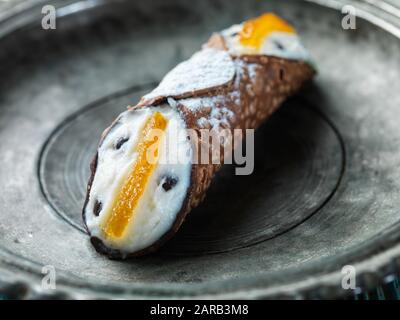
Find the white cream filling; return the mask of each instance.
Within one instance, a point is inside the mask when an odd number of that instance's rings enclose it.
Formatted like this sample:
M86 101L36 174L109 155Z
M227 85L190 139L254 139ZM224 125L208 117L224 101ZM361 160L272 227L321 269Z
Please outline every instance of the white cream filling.
M303 45L300 38L296 33L280 32L272 32L263 40L263 44L259 49L251 46L241 45L238 33L243 29L243 24L232 25L229 29L222 30L221 34L224 38L229 52L234 55L253 54L261 54L296 60L302 60L312 64L312 59L309 53Z
M187 138L187 133L185 123L176 110L167 105L140 109L133 111L126 111L121 115L117 124L110 131L99 148L97 168L86 209L86 224L92 235L102 239L106 246L117 249L124 253L134 252L150 246L158 240L171 228L184 201L190 182L192 150L190 142ZM163 140L159 148L159 156L157 165L152 174L133 214L121 238L107 238L101 227L109 215L114 198L122 180L127 177L136 159L135 148L138 142L143 125L150 115L159 110L168 121ZM177 182L175 186L166 192L162 186L167 176L174 178ZM93 210L96 200L102 202L102 208L98 218L94 215ZM118 140L126 137L130 139L123 144L118 151L115 146Z

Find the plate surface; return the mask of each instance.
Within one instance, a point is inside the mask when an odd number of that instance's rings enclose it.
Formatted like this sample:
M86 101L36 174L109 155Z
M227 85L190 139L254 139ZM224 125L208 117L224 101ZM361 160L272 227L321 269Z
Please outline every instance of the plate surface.
M340 12L326 5L340 8L340 1L316 1L320 4L301 1L202 1L195 5L182 1L156 1L142 3L132 1L74 2L63 1L58 10L57 29L45 31L40 28L40 1L16 14L20 17L14 29L5 30L6 23L0 20L0 61L2 80L0 87L0 146L2 150L0 180L2 191L0 198L0 277L7 284L18 282L28 296L50 294L31 284L40 284L42 266L53 265L58 275L56 293L74 297L247 297L324 297L349 293L341 289L341 268L349 263L356 266L359 287L364 288L397 271L400 191L400 138L399 119L400 41L391 33L396 33L395 17L361 1L355 1L359 16L355 30L342 30ZM313 85L299 95L289 100L256 134L255 171L251 176L233 176L233 166L225 166L217 176L204 203L190 214L181 231L158 254L128 261L111 261L93 251L83 230L80 214L89 170L88 166L102 130L129 104L133 104L156 84L168 70L197 50L212 32L268 10L277 12L295 25L317 62L319 73Z

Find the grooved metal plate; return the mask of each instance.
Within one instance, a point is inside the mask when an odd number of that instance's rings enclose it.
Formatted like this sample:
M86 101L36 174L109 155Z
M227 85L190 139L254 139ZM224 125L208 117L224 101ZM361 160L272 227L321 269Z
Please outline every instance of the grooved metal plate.
M27 296L54 294L76 297L138 297L142 298L183 297L324 297L349 294L341 286L341 268L347 264L355 264L360 288L368 287L397 272L399 227L400 183L400 89L400 41L392 34L398 32L397 18L370 1L351 1L360 11L356 30L342 30L341 1L202 1L195 4L180 0L168 1L154 0L143 3L136 1L54 1L58 8L57 29L45 31L40 28L40 0L14 13L14 26L0 17L0 149L2 153L0 160L0 278L7 283L22 285ZM225 166L217 176L203 204L192 212L177 236L157 254L127 261L111 261L93 251L83 229L80 215L91 159L101 132L128 104L133 104L148 91L176 64L196 52L210 33L265 11L274 11L295 24L315 59L320 73L313 84L303 92L289 100L256 134L255 170L252 176L234 176L232 166ZM54 266L57 273L57 291L48 293L40 290L41 269L45 264Z

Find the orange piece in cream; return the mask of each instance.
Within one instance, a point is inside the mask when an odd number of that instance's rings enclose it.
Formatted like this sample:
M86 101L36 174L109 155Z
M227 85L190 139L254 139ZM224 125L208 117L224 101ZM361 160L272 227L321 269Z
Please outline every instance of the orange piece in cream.
M245 22L242 29L239 33L239 40L242 45L254 47L260 49L262 45L264 40L270 33L275 32L279 32L296 33L295 29L285 21L276 15L272 13L266 13L254 19L249 20Z
M159 154L158 150L160 145L162 136L165 132L167 121L160 112L156 112L147 119L136 147L137 158L126 180L123 182L121 187L114 199L110 214L108 218L103 226L103 230L108 237L119 238L122 236L129 222L134 215L134 211L141 197L144 192L149 179L156 166ZM151 151L155 151L150 156L149 156Z

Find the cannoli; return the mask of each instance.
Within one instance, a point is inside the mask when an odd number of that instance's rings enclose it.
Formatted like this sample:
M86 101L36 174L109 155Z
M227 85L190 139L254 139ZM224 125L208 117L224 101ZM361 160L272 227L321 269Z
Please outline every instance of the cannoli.
M137 104L121 114L102 135L97 152L91 165L91 176L88 183L86 199L83 210L83 219L93 245L97 251L115 259L139 256L155 251L177 232L189 212L201 202L215 174L232 151L219 153L219 161L194 162L194 157L206 142L199 134L203 129L218 133L237 130L255 129L269 117L287 97L295 93L314 76L315 72L309 54L303 46L294 28L281 18L271 13L266 13L259 17L231 27L213 35L201 50L169 72L155 89L143 97ZM188 134L189 129L197 138ZM213 152L210 148L209 155L213 158ZM230 151L236 143L230 143ZM226 145L222 138L220 144Z

